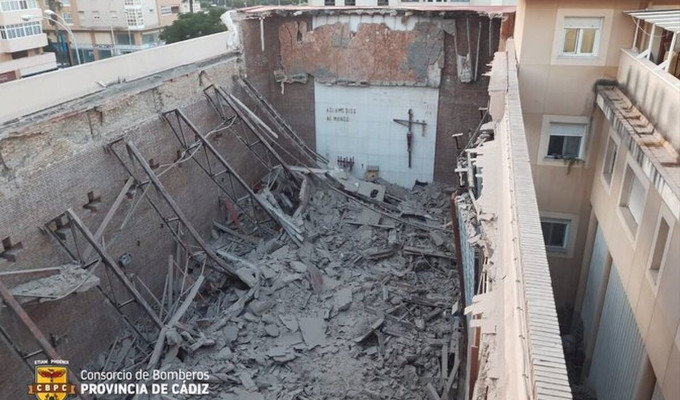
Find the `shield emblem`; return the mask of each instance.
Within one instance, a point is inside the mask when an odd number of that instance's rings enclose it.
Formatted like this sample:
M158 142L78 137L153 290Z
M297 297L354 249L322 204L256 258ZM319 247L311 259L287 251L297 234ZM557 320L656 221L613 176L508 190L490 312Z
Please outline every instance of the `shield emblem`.
M68 371L67 367L50 365L35 366L35 384L29 386L29 394L34 394L38 400L65 400L71 394L75 394L75 386L68 383Z

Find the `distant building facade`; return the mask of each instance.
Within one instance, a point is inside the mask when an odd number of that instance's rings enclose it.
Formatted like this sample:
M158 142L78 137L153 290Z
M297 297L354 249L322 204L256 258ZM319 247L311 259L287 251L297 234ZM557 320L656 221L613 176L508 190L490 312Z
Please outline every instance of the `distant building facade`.
M390 7L413 6L423 6L444 5L449 6L453 5L470 6L507 6L517 4L516 0L429 0L309 0L309 6L354 6L365 7L386 6Z
M39 18L43 14L36 0L0 0L0 83L51 70L56 69L56 62L54 53L44 53L42 48L47 45L47 38L39 21L27 21L21 17L32 16Z
M74 35L82 63L89 62L159 46L163 44L160 38L161 29L175 21L180 13L189 12L189 2L180 0L126 0L122 1L108 0L63 0L52 10L60 15L59 21L68 24ZM67 47L71 49L72 62L76 60L75 46L65 30L58 26L53 26L46 22L43 26L55 48L62 56L62 62L66 62ZM194 0L194 12L200 11L200 3ZM47 0L42 6L46 8L51 6Z

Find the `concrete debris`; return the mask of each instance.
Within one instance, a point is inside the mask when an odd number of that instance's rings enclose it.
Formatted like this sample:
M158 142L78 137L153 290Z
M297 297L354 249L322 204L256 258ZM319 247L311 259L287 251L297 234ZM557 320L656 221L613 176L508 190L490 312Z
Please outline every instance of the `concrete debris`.
M299 324L303 339L310 349L325 344L326 340L325 327L325 320L321 317L304 317L299 319Z
M280 170L262 179L260 194L286 233L253 239L255 230L243 223L238 227L230 216L216 222L211 245L216 253L238 271L243 270L237 279L212 272L207 273L200 292L183 297L189 287L198 288L194 283L202 268L175 278L174 304L192 304L186 309L171 307L164 317L173 316L172 324L165 326L152 355L157 368L209 371L211 398L235 400L376 399L431 399L450 400L458 397L459 349L463 349L458 310L460 295L456 280L452 232L444 226L450 219L449 198L444 187L434 184L416 185L411 191L382 181L366 182L340 171L291 167L305 191L302 195ZM124 356L110 357L107 370L129 368L147 357L128 340L118 340L110 354L128 353ZM280 228L272 221L268 227L275 230ZM102 370L103 362L91 368Z
M100 279L90 271L87 271L78 264L66 264L59 267L59 273L50 276L29 281L21 284L15 287L11 290L12 295L16 297L19 303L24 304L36 300L40 302L45 302L59 300L73 293L79 293L87 291L99 285Z
M352 303L352 288L343 288L336 292L334 301L336 310L341 311L345 311L349 309Z

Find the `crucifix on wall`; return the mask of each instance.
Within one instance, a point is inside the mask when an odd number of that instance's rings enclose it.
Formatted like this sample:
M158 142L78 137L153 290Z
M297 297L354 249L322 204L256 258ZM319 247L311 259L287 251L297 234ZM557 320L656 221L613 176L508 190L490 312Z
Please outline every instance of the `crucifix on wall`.
M408 167L411 168L412 162L413 131L413 125L421 125L422 129L422 136L425 136L425 131L426 121L418 121L413 119L413 113L412 109L408 109L408 120L394 119L393 121L408 128L408 131L406 137L407 141L408 161Z

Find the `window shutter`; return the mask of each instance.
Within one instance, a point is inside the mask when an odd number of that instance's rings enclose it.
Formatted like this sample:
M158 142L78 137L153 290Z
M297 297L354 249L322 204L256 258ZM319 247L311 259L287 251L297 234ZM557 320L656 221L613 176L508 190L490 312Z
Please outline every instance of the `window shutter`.
M564 23L563 28L576 28L597 29L601 28L602 22L602 18L586 17L566 17Z
M583 136L585 132L586 126L585 124L572 123L550 122L550 135L571 136Z

